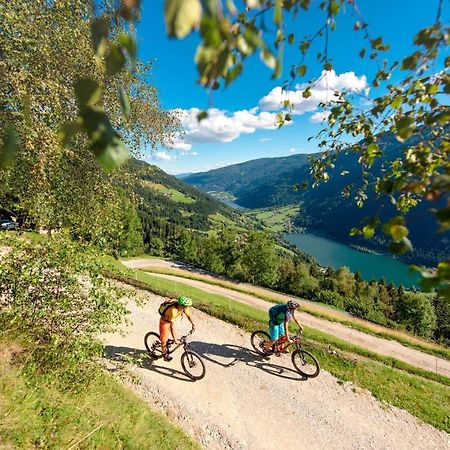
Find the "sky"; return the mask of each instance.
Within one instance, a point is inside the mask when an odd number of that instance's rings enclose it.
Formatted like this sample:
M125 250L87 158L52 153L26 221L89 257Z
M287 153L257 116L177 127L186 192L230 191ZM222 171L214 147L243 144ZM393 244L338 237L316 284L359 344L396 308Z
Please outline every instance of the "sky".
M323 81L315 86L309 99L302 98L302 84L321 75L323 63L318 63L314 55L323 48L324 42L319 42L306 61L308 68L307 75L288 93L281 89L282 82L288 78L291 65L299 62L300 54L298 44L304 36L314 34L324 21L324 13L315 7L319 0L312 0L313 10L299 15L295 21L287 20L287 29L296 33L296 45L286 45L284 71L279 79L271 79L272 73L256 55L247 60L242 74L230 86L214 91L211 109L209 93L197 83L198 73L193 59L199 39L196 32L181 40L167 38L165 29L162 0L147 0L142 3L142 17L137 31L139 55L142 60L153 62L153 72L148 82L157 88L162 107L167 110L177 110L185 132L183 137L177 138L172 149L160 147L143 149L145 160L171 174L201 172L258 158L286 156L301 153L318 152L316 139L307 140L320 130L323 116L317 104L333 95L331 90L350 89L358 95L360 106L364 107L364 97L369 98L377 94L370 81L377 69L377 64L367 58L361 59L357 54L365 44L360 33L353 31L354 24L358 19L350 8L338 18L336 30L330 35L328 52L331 58L334 70L327 74L327 84ZM373 38L380 36L392 47L386 55L390 62L413 52L412 39L418 30L433 23L436 17L438 0L359 0L358 5ZM293 121L281 128L275 127L275 117L281 101L287 97L295 103ZM197 118L198 112L208 109L208 118L198 123ZM443 20L448 22L448 8L444 8Z

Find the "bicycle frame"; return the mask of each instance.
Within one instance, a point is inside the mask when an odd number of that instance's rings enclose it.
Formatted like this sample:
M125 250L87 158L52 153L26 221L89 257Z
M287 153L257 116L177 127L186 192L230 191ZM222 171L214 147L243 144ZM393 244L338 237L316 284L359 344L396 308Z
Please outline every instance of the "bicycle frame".
M183 336L179 339L179 343L173 348L171 350L171 346L176 342L170 338L167 342L167 350L168 354L172 354L173 353L179 348L183 345L184 351L185 351L189 350L189 346L188 337L193 334L193 330L191 330L187 335Z
M274 347L275 351L281 353L286 351L290 346L295 345L297 349L301 350L301 341L300 339L301 333L297 333L292 337L291 342L284 344L286 341L286 337L282 336L274 343Z

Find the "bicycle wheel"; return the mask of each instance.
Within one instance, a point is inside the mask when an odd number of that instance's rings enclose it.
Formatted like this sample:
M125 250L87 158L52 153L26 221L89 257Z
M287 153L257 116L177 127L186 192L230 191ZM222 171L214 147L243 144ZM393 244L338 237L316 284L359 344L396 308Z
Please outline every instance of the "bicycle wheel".
M251 339L251 344L255 351L259 354L265 356L273 354L273 350L267 350L264 348L264 344L268 341L270 341L270 337L268 333L264 331L260 330L259 330L252 332Z
M199 380L203 378L205 374L205 366L200 356L196 353L192 351L185 351L181 357L181 364L183 369L190 378L194 380Z
M292 362L297 371L304 376L308 378L314 378L319 374L320 368L319 364L315 357L309 352L301 349L298 349L293 352L292 357Z
M154 332L149 332L145 335L144 339L144 343L147 351L151 357L157 359L161 357L162 357L162 352L160 338L158 334Z

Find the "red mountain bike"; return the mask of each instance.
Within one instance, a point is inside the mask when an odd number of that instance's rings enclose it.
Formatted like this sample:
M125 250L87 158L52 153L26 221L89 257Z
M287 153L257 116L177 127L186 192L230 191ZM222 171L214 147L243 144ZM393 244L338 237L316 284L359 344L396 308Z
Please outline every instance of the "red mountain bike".
M251 338L251 342L252 346L257 353L263 356L270 356L274 354L287 353L287 349L292 346L295 346L295 350L293 350L291 358L295 369L302 375L308 378L312 378L317 377L320 371L320 367L318 361L310 352L303 349L301 345L301 333L300 331L291 338L291 343L287 345L281 339L275 343L270 350L266 350L265 343L271 340L269 334L262 330L257 330L252 333Z

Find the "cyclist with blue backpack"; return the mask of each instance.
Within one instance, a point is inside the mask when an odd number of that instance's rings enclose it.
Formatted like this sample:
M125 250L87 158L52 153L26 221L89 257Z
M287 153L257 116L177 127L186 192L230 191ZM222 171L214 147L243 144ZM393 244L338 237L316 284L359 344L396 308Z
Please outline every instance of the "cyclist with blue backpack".
M290 320L294 320L298 326L303 332L303 327L294 315L295 310L299 307L299 303L294 300L290 300L285 304L277 304L269 309L269 331L271 340L266 342L265 345L266 350L271 350L275 344L285 342L289 344L290 342L288 326Z
M160 318L159 328L162 351L164 360L168 361L172 360L172 357L168 355L167 348L167 342L170 336L171 335L175 343L178 343L175 332L174 323L179 317L186 316L192 325L192 330L196 329L190 312L190 308L192 305L192 301L189 297L181 296L175 301L167 301L160 305L158 310L161 317Z

